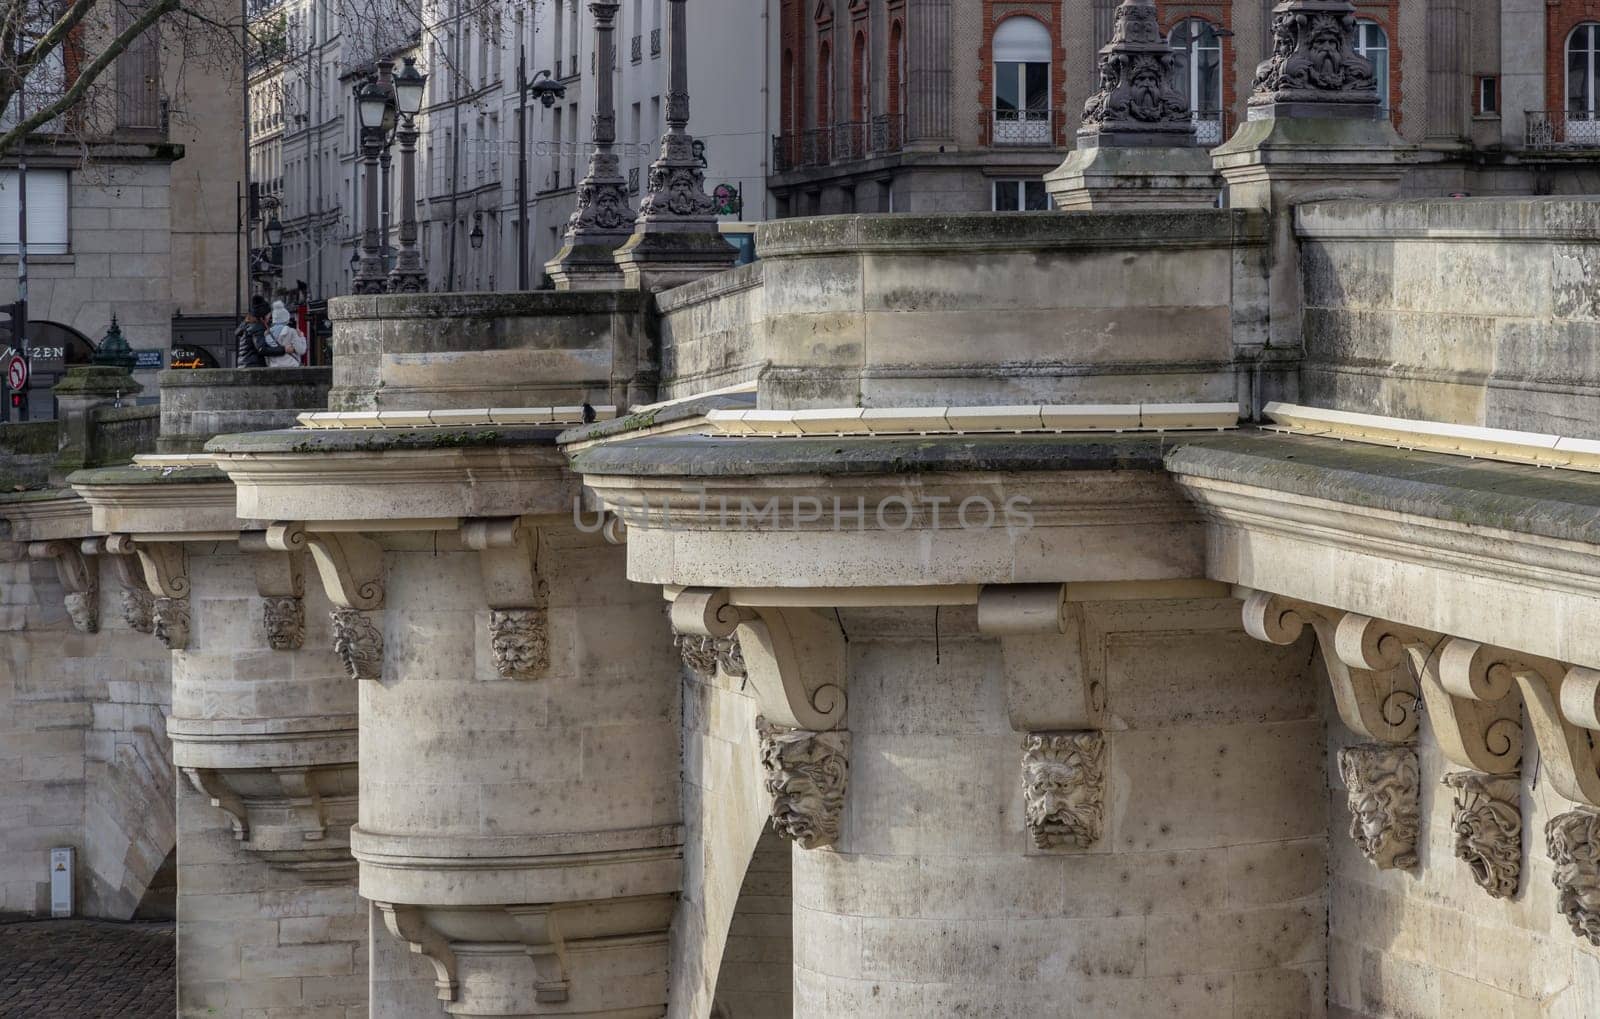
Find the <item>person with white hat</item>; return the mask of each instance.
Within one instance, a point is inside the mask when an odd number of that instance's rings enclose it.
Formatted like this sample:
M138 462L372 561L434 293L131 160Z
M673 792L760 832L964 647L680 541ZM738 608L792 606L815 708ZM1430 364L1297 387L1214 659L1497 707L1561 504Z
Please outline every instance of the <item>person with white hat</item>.
M282 354L271 357L267 360L267 367L299 367L308 348L306 338L292 324L292 315L281 300L273 300L271 307L271 324L267 330L267 336L283 350Z

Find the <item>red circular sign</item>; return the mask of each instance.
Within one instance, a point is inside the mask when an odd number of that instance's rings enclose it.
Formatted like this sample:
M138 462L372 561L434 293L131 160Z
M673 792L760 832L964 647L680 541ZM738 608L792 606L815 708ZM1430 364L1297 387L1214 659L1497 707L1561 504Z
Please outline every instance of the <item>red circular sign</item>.
M26 362L21 356L13 356L7 366L7 378L9 386L12 390L20 390L25 387L28 377L28 371Z

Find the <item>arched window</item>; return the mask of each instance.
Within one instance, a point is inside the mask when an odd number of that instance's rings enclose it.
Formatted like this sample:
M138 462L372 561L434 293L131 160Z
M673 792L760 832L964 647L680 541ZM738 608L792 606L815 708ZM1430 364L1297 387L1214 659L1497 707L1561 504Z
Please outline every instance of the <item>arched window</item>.
M1371 20L1359 19L1356 26L1355 52L1372 63L1381 109L1387 117L1390 111L1390 81L1389 40L1382 26Z
M1013 16L1002 22L995 31L993 39L994 84L993 143L997 145L1052 145L1050 98L1051 88L1050 74L1052 41L1048 27L1029 16Z
M1600 24L1586 23L1574 29L1567 42L1566 109L1568 121L1596 119L1597 107L1597 74L1600 70Z
M1222 109L1223 90L1221 41L1212 25L1199 17L1178 22L1168 37L1177 62L1179 86L1196 125L1197 143L1208 147L1221 144L1223 138Z

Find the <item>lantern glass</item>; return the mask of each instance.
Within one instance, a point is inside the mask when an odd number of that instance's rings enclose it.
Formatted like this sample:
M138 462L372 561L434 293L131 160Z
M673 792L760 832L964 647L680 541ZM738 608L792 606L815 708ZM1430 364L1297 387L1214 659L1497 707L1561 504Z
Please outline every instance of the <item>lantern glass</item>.
M422 107L425 92L426 76L417 71L414 58L405 58L403 68L395 78L395 96L399 112L409 117L418 114Z

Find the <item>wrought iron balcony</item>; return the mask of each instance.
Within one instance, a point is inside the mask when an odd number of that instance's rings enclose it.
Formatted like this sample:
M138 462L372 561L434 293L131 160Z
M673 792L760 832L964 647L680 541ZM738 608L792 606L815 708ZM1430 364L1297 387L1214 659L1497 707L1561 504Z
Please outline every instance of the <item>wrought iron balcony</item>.
M993 110L988 113L989 139L992 147L1056 147L1056 125L1061 117L1061 111L1044 109Z
M824 166L892 154L901 150L905 142L905 116L884 114L876 116L869 121L850 122L773 137L773 172L782 172L803 167Z
M1600 149L1600 113L1556 111L1530 111L1525 114L1525 148L1534 151L1548 151Z

